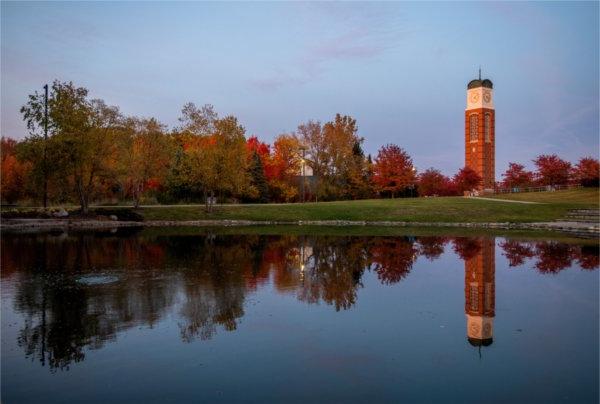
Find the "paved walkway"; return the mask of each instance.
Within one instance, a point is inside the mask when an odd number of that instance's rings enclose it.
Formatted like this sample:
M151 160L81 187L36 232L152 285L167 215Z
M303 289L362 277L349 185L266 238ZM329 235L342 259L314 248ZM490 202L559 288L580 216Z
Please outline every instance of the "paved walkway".
M468 198L474 199L491 201L500 202L518 203L523 204L543 204L539 202L526 201L512 200L495 198L477 197L470 197Z

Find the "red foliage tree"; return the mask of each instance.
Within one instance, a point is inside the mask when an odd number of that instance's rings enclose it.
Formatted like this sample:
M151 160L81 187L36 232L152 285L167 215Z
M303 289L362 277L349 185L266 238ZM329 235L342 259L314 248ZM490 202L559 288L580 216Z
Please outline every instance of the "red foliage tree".
M435 236L426 236L418 238L419 250L419 254L424 256L431 261L432 261L440 257L444 252L445 245L448 241L447 237Z
M565 243L549 242L541 242L536 244L536 254L539 260L535 266L541 273L556 273L571 266L575 254L574 247Z
M534 180L534 176L533 172L525 170L524 166L520 164L509 162L509 167L503 175L504 179L502 185L507 188L521 187L525 187L533 185Z
M557 155L553 154L551 155L540 155L533 161L537 168L536 177L540 185L549 185L551 186L568 184L571 170L571 164L567 161L560 159Z
M535 256L535 253L533 249L528 243L511 240L509 240L500 244L500 246L504 251L503 255L508 259L510 267L519 266L523 264L527 258L531 258Z
M0 141L1 164L0 166L1 180L0 187L2 199L9 203L13 203L25 196L25 186L28 173L30 169L30 165L26 163L19 161L16 156L16 147L17 143L14 139L2 137Z
M414 243L406 239L390 238L376 240L370 251L374 265L374 269L377 274L380 281L385 284L390 284L397 283L408 275L417 256L418 251Z
M398 146L392 144L388 144L379 150L375 163L373 180L377 190L381 192L389 192L393 198L397 193L415 185L416 181L416 175L412 160L408 153Z
M265 176L268 181L278 178L280 174L280 170L276 163L271 155L271 150L270 146L266 143L260 142L256 136L251 136L246 143L249 158L253 157L253 152L256 152L261 160L263 167Z
M575 178L580 185L587 187L598 187L600 184L600 165L598 160L591 157L585 157L581 158L575 168Z
M600 249L597 245L595 246L582 246L575 254L578 262L581 268L586 270L590 270L597 269L600 265Z
M460 169L458 173L454 176L453 181L455 185L459 192L471 191L475 189L480 185L482 181L482 177L474 170L469 167L465 167Z
M450 186L451 180L445 176L438 170L433 168L429 168L418 176L418 185L419 195L425 196L442 195L449 195L453 193Z
M474 257L481 251L482 247L481 240L469 237L458 237L453 240L453 248L455 253L462 259L466 261Z

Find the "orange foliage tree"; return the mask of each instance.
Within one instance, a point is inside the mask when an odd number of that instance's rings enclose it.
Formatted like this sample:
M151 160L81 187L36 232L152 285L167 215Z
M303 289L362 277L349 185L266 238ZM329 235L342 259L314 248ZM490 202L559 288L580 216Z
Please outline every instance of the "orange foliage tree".
M374 168L374 175L373 179L376 189L381 193L389 193L393 199L397 193L404 191L416 184L416 174L412 160L408 153L398 146L393 144L388 144L380 149L376 158Z

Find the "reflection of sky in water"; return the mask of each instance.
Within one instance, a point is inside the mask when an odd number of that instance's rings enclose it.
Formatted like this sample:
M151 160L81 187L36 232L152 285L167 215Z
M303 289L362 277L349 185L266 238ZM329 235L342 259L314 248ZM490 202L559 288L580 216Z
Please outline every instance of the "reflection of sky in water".
M5 400L29 399L89 401L142 400L273 401L355 400L460 401L515 400L546 401L561 397L574 402L594 401L598 393L598 248L587 244L567 244L554 241L440 237L182 236L154 236L144 233L119 235L75 233L67 237L2 235L2 392ZM468 317L486 316L493 324L492 338L469 334Z
M115 276L105 275L85 275L78 278L77 282L84 285L90 285L90 286L107 284L115 282L119 280L119 278Z

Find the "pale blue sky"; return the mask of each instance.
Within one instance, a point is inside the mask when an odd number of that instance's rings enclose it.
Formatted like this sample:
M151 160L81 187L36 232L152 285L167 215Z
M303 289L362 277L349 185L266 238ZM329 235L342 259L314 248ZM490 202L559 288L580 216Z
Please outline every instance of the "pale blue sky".
M497 176L505 170L509 160L528 164L537 153L557 153L572 161L583 155L598 156L599 118L599 2L409 3L108 3L104 2L46 3L1 3L1 134L22 139L27 133L18 111L28 94L57 78L89 88L91 95L118 106L125 115L154 116L169 126L175 125L184 102L213 103L220 115L235 114L250 134L270 143L277 134L294 130L298 124L310 119L328 121L338 112L355 116L368 153L375 154L381 145L394 142L409 151L420 171L431 165L451 174L464 164L463 133L466 84L482 65L483 76L492 79L495 87Z

